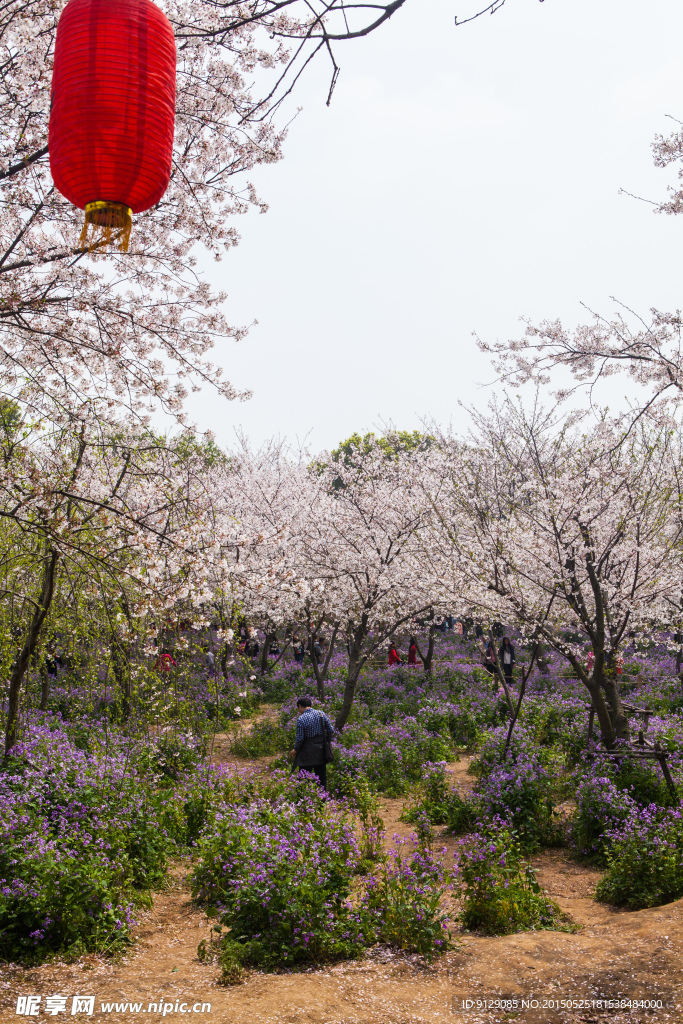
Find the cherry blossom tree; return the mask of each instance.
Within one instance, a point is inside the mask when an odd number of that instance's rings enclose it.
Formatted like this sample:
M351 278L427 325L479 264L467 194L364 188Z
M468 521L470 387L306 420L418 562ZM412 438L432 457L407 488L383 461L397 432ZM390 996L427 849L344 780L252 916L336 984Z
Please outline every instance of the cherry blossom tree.
M476 434L467 446L446 435L429 457L435 495L432 528L438 534L429 551L445 562L450 558L465 573L464 589L479 608L518 625L525 639L546 642L566 659L591 696L607 747L630 734L621 700L616 671L616 657L632 630L648 633L667 618L667 599L680 591L681 516L671 514L681 503L670 434L645 425L625 439L616 424L605 419L586 434L557 423L537 407L530 415L509 404L489 415L476 416ZM587 666L587 642L594 655L592 670Z
M319 498L304 544L304 562L309 579L323 585L332 621L340 623L340 632L347 642L348 664L342 706L336 718L336 729L343 729L351 710L358 678L366 661L384 647L394 632L414 618L428 611L438 600L441 584L430 571L431 562L423 558L418 534L424 530L432 512L421 485L423 450L397 452L390 457L378 441L370 441L346 463L325 452L318 458L315 470L321 483Z
M380 3L350 0L191 0L168 0L162 5L174 28L178 55L176 127L171 182L167 193L153 209L136 217L132 245L125 258L111 248L91 256L78 243L82 215L56 192L49 173L47 139L55 29L63 3L50 0L8 0L0 15L0 393L35 407L47 399L62 409L99 399L104 409L123 406L139 418L158 406L180 418L185 394L198 387L211 386L227 398L248 397L223 379L224 356L213 362L209 354L217 341L241 339L244 329L230 325L221 311L222 294L215 294L196 274L196 253L199 245L218 259L239 240L233 219L252 209L266 209L245 177L256 165L280 160L285 130L276 126L276 113L312 61L322 54L331 61L331 93L338 76L337 47L380 29L402 9L407 0Z
M265 669L269 646L278 635L317 611L316 589L302 572L301 539L308 527L312 509L316 503L319 486L309 469L305 451L293 452L281 441L271 441L256 451L242 438L239 448L226 459L213 481L215 493L211 524L212 535L223 554L214 571L213 585L221 595L231 594L232 619L242 617L265 633L262 664Z

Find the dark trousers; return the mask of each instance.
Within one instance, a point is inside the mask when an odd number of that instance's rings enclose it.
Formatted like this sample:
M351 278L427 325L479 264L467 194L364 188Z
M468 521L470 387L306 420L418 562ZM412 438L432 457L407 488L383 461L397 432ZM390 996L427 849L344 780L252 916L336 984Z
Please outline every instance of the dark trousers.
M512 685L513 675L513 666L505 664L503 666L506 683L509 685Z
M326 790L326 764L317 764L319 765L303 766L299 766L299 774L306 772L313 774L317 777L319 783L324 790Z

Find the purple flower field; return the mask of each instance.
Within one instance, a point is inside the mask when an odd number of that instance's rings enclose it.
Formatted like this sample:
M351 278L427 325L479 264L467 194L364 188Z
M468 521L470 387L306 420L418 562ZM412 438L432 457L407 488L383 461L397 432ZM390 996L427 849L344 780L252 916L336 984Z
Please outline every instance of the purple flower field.
M346 958L379 941L433 957L450 945L449 893L460 893L465 925L497 931L528 927L564 927L556 909L539 891L523 857L545 846L568 845L573 854L607 869L597 896L633 907L654 905L683 895L682 817L656 763L596 757L587 739L586 690L551 658L546 673L533 672L508 746L509 714L505 699L478 664L471 644L446 636L440 643L432 677L417 667L368 668L361 674L349 723L335 741L335 762L328 767L329 796L323 797L312 778L291 776L282 766L293 740L296 698L308 694L334 718L344 687L344 659L333 659L324 702L317 700L313 674L285 659L263 678L244 666L220 682L188 660L170 686L151 681L127 722L118 721L111 692L58 679L46 713L28 704L20 739L0 776L0 948L5 958L40 959L52 951L114 950L127 943L137 914L164 880L171 858L192 857L195 896L217 919L229 972L249 963L265 966ZM621 686L625 699L652 711L648 735L662 743L676 788L683 793L683 694L669 654L656 648L643 653L627 652ZM268 773L208 762L211 735L239 717L249 720L265 704L276 709L276 718L256 719L248 736L255 753L279 754ZM376 796L406 796L405 816L417 827L413 845L398 842L387 856L382 851ZM462 836L460 857L448 863L429 849L435 824ZM448 783L447 763L466 752L472 757L473 791L459 792ZM164 715L152 704L163 692ZM511 905L527 909L515 918Z

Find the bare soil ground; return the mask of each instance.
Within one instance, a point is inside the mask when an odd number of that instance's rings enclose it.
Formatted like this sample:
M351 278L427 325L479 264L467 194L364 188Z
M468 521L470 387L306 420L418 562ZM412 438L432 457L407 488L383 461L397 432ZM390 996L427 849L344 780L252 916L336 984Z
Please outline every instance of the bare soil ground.
M157 1019L161 1014L147 1009L150 1002L166 1004L166 1016L178 1018L176 1006L209 1003L212 1009L190 1017L230 1024L498 1024L512 1020L529 1024L590 1024L606 1021L617 1024L650 1021L683 1023L683 900L657 909L628 913L593 902L593 893L600 874L577 864L562 850L552 850L533 858L539 881L581 928L577 933L539 932L492 938L468 934L459 934L459 948L427 968L414 957L375 949L365 959L298 973L250 974L241 985L226 989L218 984L218 965L199 962L196 946L210 935L210 925L203 913L192 905L187 880L190 862L177 865L170 887L156 895L153 908L139 924L136 945L120 962L92 954L69 964L59 961L29 970L15 965L0 968L0 1024L14 1022L17 995L43 995L68 995L67 1011L52 1018L57 1020L71 1014L72 995L95 995L95 1016L113 1023ZM410 827L398 821L404 801L384 799L381 806L389 837L409 834ZM598 999L661 1000L661 1007L652 1009L605 1009L591 1004ZM465 758L451 767L461 785L472 785ZM102 1012L101 1003L142 1003L140 1010ZM457 842L451 837L438 836L435 845L453 851ZM217 756L227 759L227 741L214 749Z

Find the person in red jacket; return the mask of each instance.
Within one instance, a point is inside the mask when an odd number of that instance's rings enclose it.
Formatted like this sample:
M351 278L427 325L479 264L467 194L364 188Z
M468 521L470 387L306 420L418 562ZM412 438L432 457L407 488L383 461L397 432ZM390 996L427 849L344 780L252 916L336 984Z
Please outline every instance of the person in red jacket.
M155 659L154 669L157 671L166 674L170 672L175 667L177 663L170 653L164 652Z
M417 665L418 651L415 637L411 637L410 640L408 656L408 665Z
M392 644L389 650L388 661L388 665L391 666L404 663L403 662L400 656L397 652L394 644Z

